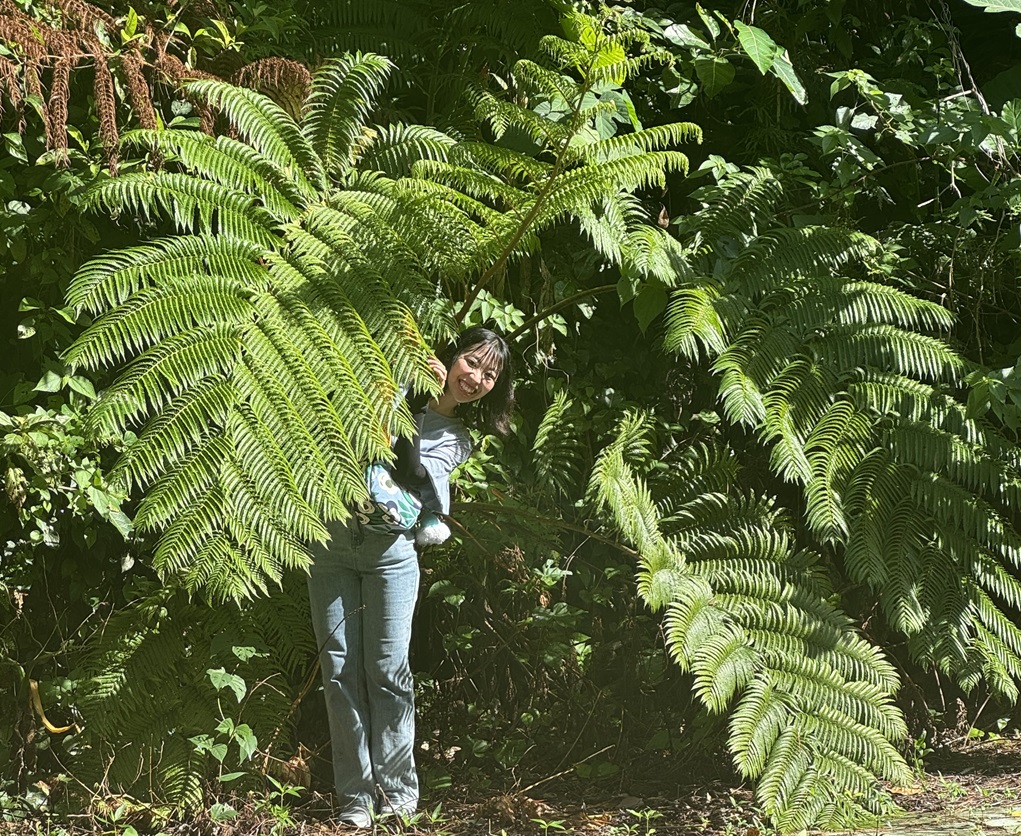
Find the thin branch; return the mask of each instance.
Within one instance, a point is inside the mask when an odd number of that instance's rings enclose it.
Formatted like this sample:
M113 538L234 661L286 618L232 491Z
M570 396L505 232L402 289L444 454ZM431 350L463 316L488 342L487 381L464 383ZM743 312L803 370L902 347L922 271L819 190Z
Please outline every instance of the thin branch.
M577 293L552 305L529 319L506 336L507 341L512 341L537 323L557 312L561 309L569 306L575 302L586 297L608 292L617 288L617 284L610 284Z

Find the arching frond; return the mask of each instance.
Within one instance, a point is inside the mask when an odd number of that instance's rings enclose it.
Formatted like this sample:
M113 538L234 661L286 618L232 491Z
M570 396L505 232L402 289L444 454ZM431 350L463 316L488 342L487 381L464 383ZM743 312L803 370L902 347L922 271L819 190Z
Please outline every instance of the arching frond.
M841 814L852 815L877 795L877 779L906 780L908 771L895 746L906 734L905 722L891 697L899 682L893 666L854 630L849 619L830 603L830 586L814 555L795 552L782 518L770 502L738 499L733 490L736 469L723 469L727 456L705 452L684 457L683 472L646 484L636 476L631 462L640 465L649 455L642 424L631 417L622 424L622 434L603 449L592 475L593 497L610 510L615 525L641 553L639 591L651 607L666 607L666 646L680 666L694 675L694 691L709 712L730 712L730 745L737 767L746 777L758 779L757 798L772 818L804 828L853 797L856 801ZM833 478L818 451L839 444L855 421L854 408L845 401L822 420L805 444L810 466L819 479ZM677 487L687 498L670 517L659 517L650 492Z
M389 59L370 53L357 53L330 59L324 63L315 74L302 125L304 135L327 171L335 175L343 175L353 165L358 153L356 146L366 120L386 82L392 67Z

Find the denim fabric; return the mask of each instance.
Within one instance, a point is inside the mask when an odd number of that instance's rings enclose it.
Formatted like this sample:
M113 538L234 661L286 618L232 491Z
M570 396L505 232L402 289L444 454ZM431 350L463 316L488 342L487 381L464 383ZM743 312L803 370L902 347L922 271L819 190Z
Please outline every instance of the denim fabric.
M419 581L419 566L411 534L380 534L364 531L353 519L348 526L331 526L331 543L317 549L308 583L313 623L319 648L332 745L336 792L342 809L374 811L380 804L413 811L418 803L419 789L413 754L415 729L413 681L408 661L411 628Z

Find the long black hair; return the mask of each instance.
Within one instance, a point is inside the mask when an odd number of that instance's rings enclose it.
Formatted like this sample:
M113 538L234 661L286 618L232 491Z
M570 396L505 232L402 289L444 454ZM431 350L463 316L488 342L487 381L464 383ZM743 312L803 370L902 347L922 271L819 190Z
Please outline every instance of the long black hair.
M494 331L484 327L478 326L464 330L455 341L437 355L449 371L459 357L480 348L491 358L497 373L497 378L492 390L483 397L468 406L469 411L463 417L482 431L506 436L509 431L509 420L514 406L513 365L510 348L504 338Z

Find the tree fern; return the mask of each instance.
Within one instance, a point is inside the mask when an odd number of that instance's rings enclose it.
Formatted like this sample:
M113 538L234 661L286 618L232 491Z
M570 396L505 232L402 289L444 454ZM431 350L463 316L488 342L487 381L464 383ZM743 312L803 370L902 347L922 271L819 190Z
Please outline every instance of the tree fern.
M849 618L831 603L833 593L818 554L796 550L788 521L771 500L741 495L736 489L733 453L714 446L693 447L644 479L636 470L649 458L649 426L636 415L623 420L618 435L602 451L592 474L591 495L609 509L616 526L640 551L639 591L649 605L665 612L667 646L680 666L692 674L695 694L708 711L731 713L729 744L738 771L757 782L757 798L779 828L787 832L812 826L839 827L865 812L877 812L884 807L877 780L906 781L909 775L895 744L907 734L902 717L891 699L899 680L889 661L855 631Z
M300 124L262 95L213 81L192 82L188 93L214 107L237 136L212 138L189 130L138 131L124 140L157 151L166 162L160 171L135 173L98 183L85 197L94 208L165 220L177 234L99 257L81 268L68 299L97 318L68 353L68 364L93 368L129 363L95 406L93 424L109 430L138 429L138 441L123 454L117 471L129 486L146 489L135 520L140 531L164 532L155 552L156 568L216 597L247 596L279 581L284 568L308 565L307 542L326 538L323 521L345 518L349 504L364 492L360 471L366 460L389 456L389 434L411 429L397 394L408 380L427 386L426 350L412 311L427 289L427 263L418 255L413 226L388 196L392 180L359 178L352 168L370 149L362 140L367 116L386 77L389 62L373 55L355 55L329 62L315 78L305 118ZM406 168L415 148L432 158L449 142L433 131L383 163ZM360 190L346 197L346 184L356 182Z
M1016 638L1008 627L1021 590L1021 534L1014 527L1020 475L1017 448L971 418L952 395L963 376L964 362L938 333L950 325L949 313L885 282L868 266L881 245L867 236L831 228L776 228L783 192L766 172L758 170L732 176L701 193L707 211L683 224L691 272L681 278L667 316L666 347L696 362L707 357L719 382L719 395L727 420L750 427L771 450L770 465L780 477L801 487L805 502L804 519L813 538L836 546L849 578L871 587L892 627L907 636L914 659L953 675L967 689L984 677L994 692L1011 701L1018 691Z

